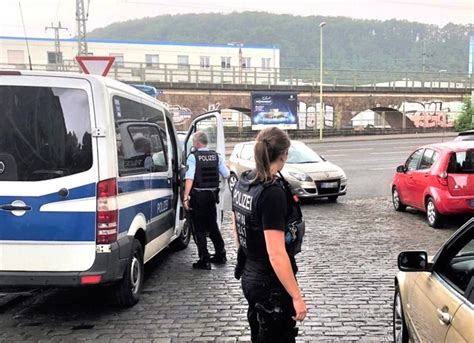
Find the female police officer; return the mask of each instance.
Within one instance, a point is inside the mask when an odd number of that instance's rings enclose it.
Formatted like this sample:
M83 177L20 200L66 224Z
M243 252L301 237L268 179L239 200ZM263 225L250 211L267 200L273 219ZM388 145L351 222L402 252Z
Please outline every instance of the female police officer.
M239 251L239 263L237 268L242 270L241 278L243 292L249 304L248 313L252 342L294 342L297 334L296 320L301 321L306 317L307 309L295 277L297 269L294 256L300 249L294 250L292 244L301 244L302 234L295 238L295 232L288 232L289 219L299 216L301 221L301 210L288 189L288 183L277 176L286 162L290 141L288 135L278 128L266 128L258 134L254 149L256 169L243 173L232 194L234 218L234 229L238 239Z

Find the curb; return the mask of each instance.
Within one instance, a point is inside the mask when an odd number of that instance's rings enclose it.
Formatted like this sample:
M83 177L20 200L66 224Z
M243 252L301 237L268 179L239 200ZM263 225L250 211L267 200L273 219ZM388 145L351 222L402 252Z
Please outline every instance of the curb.
M387 140L408 139L436 138L441 138L443 142L451 140L459 134L456 132L438 132L434 133L425 133L403 134L374 135L347 136L323 137L323 140L321 141L317 138L310 138L296 139L298 140L307 143L315 144L319 143L336 142L346 142L369 141ZM226 142L226 155L230 155L232 151L234 146L239 143L249 141L247 140L234 140Z

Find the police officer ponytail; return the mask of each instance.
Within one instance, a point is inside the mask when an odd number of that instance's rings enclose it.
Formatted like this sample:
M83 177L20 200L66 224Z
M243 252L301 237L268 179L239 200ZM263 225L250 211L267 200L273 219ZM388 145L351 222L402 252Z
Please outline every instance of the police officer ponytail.
M275 127L263 129L257 136L254 148L254 156L256 164L256 177L254 181L267 182L271 181L273 177L270 170L270 164L285 154L288 150L290 146L290 140L288 135L280 129Z

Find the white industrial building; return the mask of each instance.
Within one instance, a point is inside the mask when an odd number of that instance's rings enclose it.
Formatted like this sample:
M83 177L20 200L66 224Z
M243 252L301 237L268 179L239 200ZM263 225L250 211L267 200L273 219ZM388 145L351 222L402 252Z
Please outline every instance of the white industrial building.
M170 81L227 82L240 82L253 83L267 83L256 80L269 80L278 77L277 73L280 63L280 50L273 46L267 46L245 45L240 43L218 44L208 44L186 43L88 39L88 49L89 55L98 56L115 56L115 62L114 67L118 77L123 79L126 74L132 78L142 79L146 77L149 81L151 75L155 75L159 82L161 78L175 77ZM20 69L29 68L28 46L33 68L39 70L74 70L78 68L74 59L78 50L77 40L73 38L59 40L60 55L56 53L55 40L51 38L36 38L12 37L0 37L0 68L7 69ZM190 79L199 76L199 80Z

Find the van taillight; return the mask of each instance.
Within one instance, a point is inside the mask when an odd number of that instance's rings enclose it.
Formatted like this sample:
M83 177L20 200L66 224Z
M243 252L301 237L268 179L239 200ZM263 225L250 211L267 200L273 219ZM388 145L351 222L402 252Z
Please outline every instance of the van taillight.
M443 173L440 173L437 177L439 183L444 186L448 186L448 179L447 181L448 174L445 172L441 172Z
M97 225L96 232L96 244L109 244L115 242L117 239L118 221L117 192L117 180L113 178L105 180L99 182L97 186L97 216L96 221Z

